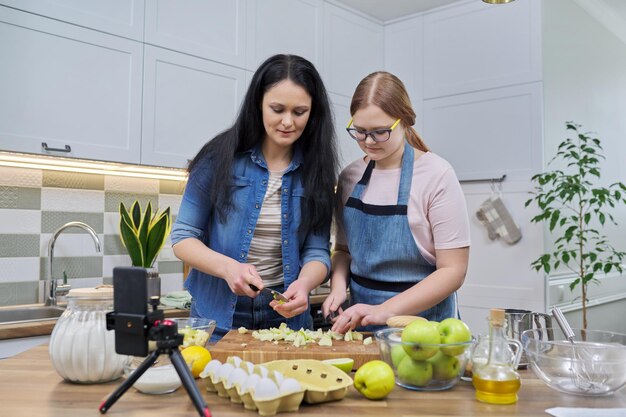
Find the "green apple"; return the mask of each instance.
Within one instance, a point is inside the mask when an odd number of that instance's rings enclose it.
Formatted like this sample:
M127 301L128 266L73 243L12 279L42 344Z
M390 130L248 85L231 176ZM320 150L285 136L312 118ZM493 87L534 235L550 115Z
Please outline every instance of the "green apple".
M433 375L433 368L430 362L423 360L413 360L410 356L406 356L400 363L397 369L398 377L401 382L418 387L426 386L432 379Z
M407 354L404 349L403 346L398 344L398 345L393 346L391 350L391 358L393 365L396 369L399 365L400 362Z
M435 355L440 348L437 346L426 346L429 345L436 345L441 343L441 339L437 325L427 321L421 320L415 320L406 326L402 332L401 337L404 349L409 356L415 360L425 360Z
M450 356L444 353L440 350L436 355L432 357L427 360L432 365L433 371L433 379L440 380L450 380L456 378L460 371L460 361L454 356Z
M362 395L371 400L376 400L384 398L391 392L395 385L395 378L393 370L387 363L381 360L372 360L359 367L354 376L354 386Z
M472 337L469 327L462 321L456 318L447 318L439 323L437 327L440 334L441 343L449 344L454 343L469 342ZM464 352L468 345L462 345L458 346L453 346L441 347L441 351L446 354L452 356L456 356L461 354Z

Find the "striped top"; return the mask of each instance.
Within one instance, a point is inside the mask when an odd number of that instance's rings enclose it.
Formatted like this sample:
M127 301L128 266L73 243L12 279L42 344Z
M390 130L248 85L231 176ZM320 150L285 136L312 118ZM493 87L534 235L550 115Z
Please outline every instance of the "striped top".
M283 271L281 237L281 192L283 171L277 172L270 171L267 190L266 191L253 237L250 244L247 262L255 266L263 281L266 287L280 285L284 280Z

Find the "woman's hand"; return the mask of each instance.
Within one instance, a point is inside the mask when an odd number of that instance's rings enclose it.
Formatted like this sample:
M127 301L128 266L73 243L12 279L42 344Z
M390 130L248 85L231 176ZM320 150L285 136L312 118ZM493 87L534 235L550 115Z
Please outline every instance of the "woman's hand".
M393 315L388 312L380 305L356 304L343 311L336 319L331 330L343 334L350 330L354 330L355 328L370 325L380 325L385 324L387 319Z
M347 290L343 289L339 289L335 290L332 290L324 301L322 305L322 311L323 317L328 317L332 313L342 313L341 305L346 301L347 297Z
M235 262L229 262L226 268L225 279L233 293L240 296L247 296L253 298L259 294L250 287L251 283L259 289L264 287L262 279L253 265Z
M289 318L293 317L302 313L309 309L308 297L309 291L306 285L297 280L291 284L283 294L289 301L281 304L275 300L271 301L269 305L277 312L284 317Z

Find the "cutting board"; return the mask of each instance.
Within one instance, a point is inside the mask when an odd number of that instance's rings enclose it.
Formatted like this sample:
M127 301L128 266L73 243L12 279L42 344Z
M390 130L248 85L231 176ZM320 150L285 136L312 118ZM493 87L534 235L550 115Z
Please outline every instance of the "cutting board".
M209 348L212 358L224 362L230 356L238 356L255 364L276 360L311 359L324 360L334 358L352 358L354 362L353 371L370 360L381 359L376 341L369 345L363 345L362 341L353 341L333 340L333 346L320 346L316 344L308 344L304 346L296 347L290 342L279 341L277 345L272 342L258 340L253 338L250 331L244 335L235 330L231 330L218 342ZM368 333L363 335L367 337Z

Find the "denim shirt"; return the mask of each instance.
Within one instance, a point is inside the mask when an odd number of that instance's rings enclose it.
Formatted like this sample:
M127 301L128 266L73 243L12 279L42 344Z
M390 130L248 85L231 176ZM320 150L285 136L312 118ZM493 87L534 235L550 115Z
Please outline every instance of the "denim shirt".
M207 187L212 170L208 162L200 162L190 174L176 220L171 233L172 245L191 237L198 239L211 249L243 263L247 261L248 253L268 184L269 171L259 146L250 150L235 155L232 198L233 209L229 212L225 224L212 215L212 202L209 198ZM330 272L330 246L329 242L330 226L319 234L308 231L299 231L304 193L301 178L302 155L300 149L295 146L292 162L283 174L281 198L281 230L284 289L297 279L303 265L311 261L321 261ZM232 327L233 315L238 296L232 292L225 280L192 269L185 283L185 288L191 293L195 310L200 316L216 320L218 327L227 331ZM288 326L294 329L305 328L311 323L308 311L287 320Z

